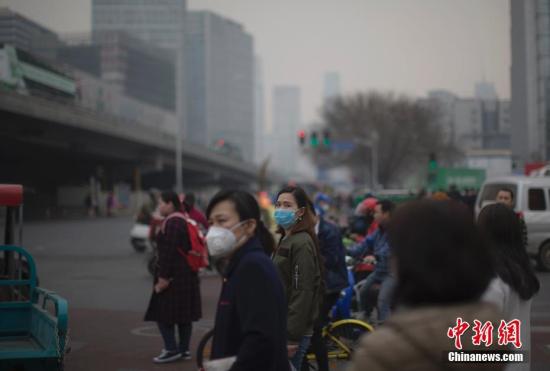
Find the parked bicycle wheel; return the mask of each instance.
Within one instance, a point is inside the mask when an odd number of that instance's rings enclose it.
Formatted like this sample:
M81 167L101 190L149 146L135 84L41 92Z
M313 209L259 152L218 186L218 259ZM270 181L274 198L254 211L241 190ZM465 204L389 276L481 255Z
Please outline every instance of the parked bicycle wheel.
M354 350L358 344L361 337L365 334L374 331L373 327L369 324L363 321L351 319L345 319L330 324L324 331L324 337L327 345L328 355L329 359L350 360Z
M334 369L338 368L338 363L350 360L354 350L358 344L360 337L366 333L374 331L373 327L369 324L360 320L346 319L330 323L323 331L323 338L326 344L328 355L329 368ZM307 352L307 366L310 371L318 370L315 354Z
M202 337L198 345L196 358L199 371L204 369L203 363L210 360L212 346L212 342L214 333L214 329L211 329Z

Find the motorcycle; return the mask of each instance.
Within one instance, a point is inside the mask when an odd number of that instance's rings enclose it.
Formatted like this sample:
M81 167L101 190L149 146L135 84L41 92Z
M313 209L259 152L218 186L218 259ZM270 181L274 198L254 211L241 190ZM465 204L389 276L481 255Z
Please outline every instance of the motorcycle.
M141 253L145 252L147 250L153 250L149 239L150 231L150 227L148 224L144 224L136 222L130 231L130 242L135 251Z

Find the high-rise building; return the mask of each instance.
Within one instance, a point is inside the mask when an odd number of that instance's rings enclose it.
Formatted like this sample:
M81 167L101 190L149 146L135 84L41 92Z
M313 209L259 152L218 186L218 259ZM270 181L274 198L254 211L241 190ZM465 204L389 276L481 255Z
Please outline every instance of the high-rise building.
M437 111L439 115L439 124L443 134L443 140L447 143L455 143L454 113L454 105L457 98L454 94L444 90L433 90L428 93L428 99L423 102Z
M187 5L187 0L141 0L137 1L129 0L92 0L92 32L115 31L123 31L150 44L169 49L180 49L183 45L184 27Z
M273 166L282 173L288 176L292 176L296 169L299 147L297 134L300 129L302 124L301 111L301 95L300 88L296 86L275 86L273 90L273 100L272 109L273 113L272 130L272 137L274 141L274 152L272 155Z
M498 99L498 98L494 84L491 83L484 80L480 82L475 83L474 94L475 99L479 99L487 101L491 100L493 101Z
M511 78L511 135L513 155L519 164L532 161L550 159L550 0L532 0L516 1L510 0L511 18L511 43L512 55Z
M266 153L265 143L267 134L267 130L265 118L265 102L264 91L263 68L261 58L257 56L255 57L254 72L254 112L255 132L254 130L255 138L255 159L258 164L265 160L267 152Z
M254 57L253 38L236 22L207 11L188 12L187 41L185 52L186 74L188 139L198 144L210 146L221 143L238 149L245 160L250 161L254 160L254 103Z
M323 97L325 102L330 99L340 95L341 93L341 89L340 76L338 72L327 72L324 76L324 84Z
M92 0L92 32L94 36L100 38L102 33L109 31L122 31L129 35L155 46L170 49L175 55L176 66L175 71L175 88L176 94L175 110L180 122L180 128L182 136L186 136L185 112L186 108L184 52L185 44L185 26L187 11L187 0Z
M493 149L510 149L510 105L509 101L493 100L487 100L472 98L460 98L450 92L440 90L430 92L427 103L439 111L439 122L444 134L444 140L454 145L465 153L470 150Z
M175 111L175 54L170 50L160 48L133 37L121 31L102 31L95 34L92 40L80 39L76 45L73 43L57 48L57 60L89 73L109 83L125 95L167 110Z
M21 15L7 8L0 8L0 43L10 44L19 49L46 59L54 59L56 49L61 43L56 33Z

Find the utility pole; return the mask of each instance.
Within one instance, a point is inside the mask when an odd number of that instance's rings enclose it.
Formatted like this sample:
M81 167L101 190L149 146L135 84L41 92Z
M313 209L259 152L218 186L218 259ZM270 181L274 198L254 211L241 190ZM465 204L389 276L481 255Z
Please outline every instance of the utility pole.
M371 189L375 191L379 188L378 179L378 148L379 136L377 132L373 131L369 139L363 139L355 138L353 141L358 144L370 148L371 152L371 161L370 165L371 181Z
M372 174L373 190L378 190L379 183L378 182L378 147L379 137L377 132L373 131L371 138L372 146L371 144L372 156L371 155L372 162L371 166L372 170Z
M186 18L185 9L181 6L180 10L182 13L179 18L180 18L179 47L177 51L177 59L176 63L177 67L176 74L176 109L177 121L176 132L175 161L176 193L183 193L182 154L182 145L183 135L185 131L186 102L184 72L184 59L185 37L185 32Z

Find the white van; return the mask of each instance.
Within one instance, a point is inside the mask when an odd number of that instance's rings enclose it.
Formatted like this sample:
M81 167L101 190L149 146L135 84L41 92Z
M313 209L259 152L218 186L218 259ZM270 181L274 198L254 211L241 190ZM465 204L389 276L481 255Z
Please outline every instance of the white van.
M529 255L536 259L540 268L544 270L550 270L550 177L538 177L511 176L488 179L482 186L476 201L475 210L476 218L482 207L494 202L498 191L503 188L507 188L513 191L514 195L514 210L523 214L527 226L528 234L528 251Z

